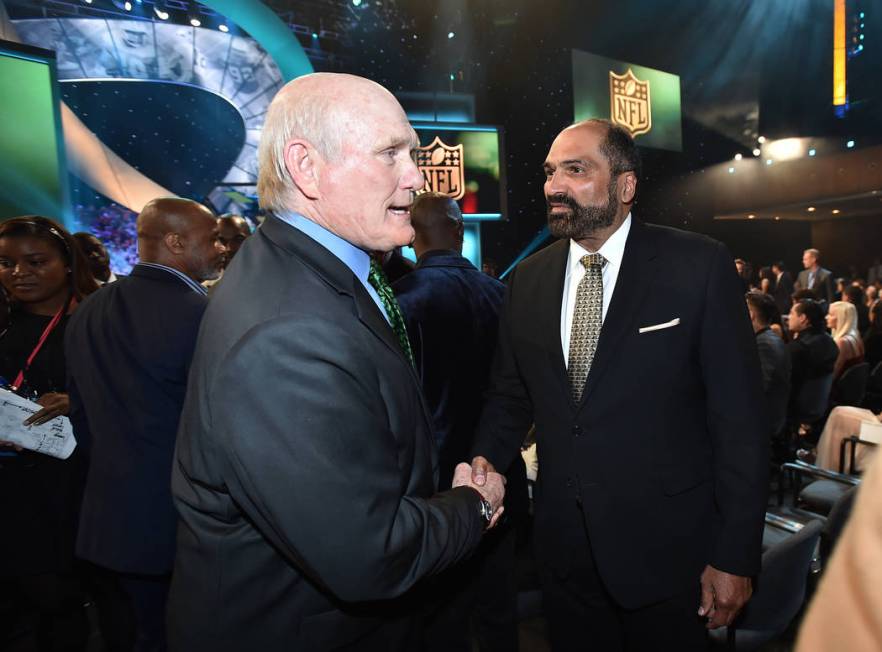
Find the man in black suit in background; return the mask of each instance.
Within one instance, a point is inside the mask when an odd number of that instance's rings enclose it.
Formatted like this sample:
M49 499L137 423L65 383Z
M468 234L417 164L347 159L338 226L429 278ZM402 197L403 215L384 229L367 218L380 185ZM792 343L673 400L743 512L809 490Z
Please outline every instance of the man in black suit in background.
M423 179L411 156L419 142L395 96L376 83L351 75L318 73L299 77L281 89L269 107L260 144L258 193L262 208L272 213L243 245L209 303L194 358L172 472L172 491L181 520L169 608L169 643L180 652L408 650L410 598L398 599L420 581L456 563L473 551L502 505L503 479L495 474L482 491L470 485L470 465L460 464L451 490L438 492L437 453L398 304L371 253L411 244L410 204Z
M772 292L779 315L783 316L788 314L792 305L792 295L794 290L794 286L791 274L786 269L782 261L777 261L771 265L772 272L775 276L775 285Z
M819 250L811 248L804 251L802 259L804 269L800 271L794 286L796 290L805 289L813 290L820 300L825 302L824 308L825 312L831 303L836 300L834 296L834 287L832 273L819 265L820 254Z
M629 214L637 189L639 154L629 133L605 120L590 120L570 126L556 137L544 165L550 231L562 239L520 263L511 275L500 321L499 343L473 461L473 476L478 483L489 468L505 469L518 454L524 431L535 421L539 464L535 498L534 541L553 650L705 650L705 628L730 624L751 594L751 577L759 571L767 489L768 439L757 350L731 254L722 244L700 235L638 222Z
M438 193L424 193L415 200L410 213L415 235L413 246L419 260L414 270L392 285L405 318L423 390L432 415L435 437L439 449L440 489L448 489L456 464L469 457L487 385L498 328L498 317L505 285L478 270L462 254L464 223L459 207L453 199ZM515 558L515 525L511 519L526 515L526 474L519 457L506 477L506 523L487 536L475 556L442 576L430 589L434 606L423 640L423 649L448 652L471 651L471 623L473 619L480 650L517 650L517 632Z
M98 566L122 592L128 605L112 614L102 608L104 636L121 629L119 624L134 616L134 632L119 633L121 641L108 641L127 649L133 634L135 651L165 650L164 606L174 555L176 520L169 484L177 427L184 400L188 370L200 323L207 301L201 282L218 276L224 252L217 240L216 218L208 208L187 199L165 198L149 202L137 218L139 262L129 275L93 294L76 310L67 329L65 347L68 362L72 419L77 437L89 443L90 464L80 518L76 554Z
M790 395L791 367L790 353L782 337L770 328L778 308L772 297L761 292L751 291L746 294L746 300L752 327L755 333L762 374L763 388L765 395L770 437L775 437L781 432L785 425Z

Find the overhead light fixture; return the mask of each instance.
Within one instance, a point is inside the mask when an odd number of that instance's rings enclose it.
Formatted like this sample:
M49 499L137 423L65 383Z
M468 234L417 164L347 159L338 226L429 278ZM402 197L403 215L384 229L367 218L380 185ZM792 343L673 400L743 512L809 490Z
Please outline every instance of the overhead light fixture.
M809 212L815 212L816 208L812 206L811 206L807 208L808 213Z
M765 140L766 140L764 136L760 136L757 138L757 142L761 144L765 142Z
M774 216L774 218L777 222L778 221L782 218L779 216Z
M357 7L361 5L362 4L362 0L352 0L352 4Z
M191 18L190 20L190 24L194 27L200 27L201 25L201 21L197 18Z
M449 39L453 39L455 36L455 32L451 31L449 31L447 37Z
M741 153L737 153L734 158L736 161L740 161L743 158Z
M852 149L855 145L855 141L854 140L850 140L846 142L846 147L850 149L851 147Z
M758 148L754 148L752 152L755 157L756 157L760 156L761 152L762 151Z
M841 211L838 209L833 209L832 212L832 214L839 214Z
M124 2L124 7L125 11L131 11L132 7L132 3L128 1Z
M816 154L816 150L813 148L812 148L808 150L808 154L810 157L814 157Z
M218 28L221 32L228 33L229 31L229 27L225 24L221 23L218 27Z
M755 219L755 214L750 214L746 217L751 220Z

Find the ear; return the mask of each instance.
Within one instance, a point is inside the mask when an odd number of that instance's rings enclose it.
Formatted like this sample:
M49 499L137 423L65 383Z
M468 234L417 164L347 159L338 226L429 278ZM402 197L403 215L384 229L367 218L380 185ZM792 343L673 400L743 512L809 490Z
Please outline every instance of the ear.
M622 203L627 204L633 203L636 194L637 182L636 175L632 172L625 172L622 176L619 185L619 192Z
M322 161L320 156L308 141L300 140L293 140L286 144L284 155L285 167L294 184L303 195L309 199L315 199L319 198L318 179Z
M461 244L464 239L464 222L460 221L456 224L455 232L457 240Z
M180 255L184 253L185 248L183 239L179 233L172 232L164 235L163 243L167 250L174 255Z

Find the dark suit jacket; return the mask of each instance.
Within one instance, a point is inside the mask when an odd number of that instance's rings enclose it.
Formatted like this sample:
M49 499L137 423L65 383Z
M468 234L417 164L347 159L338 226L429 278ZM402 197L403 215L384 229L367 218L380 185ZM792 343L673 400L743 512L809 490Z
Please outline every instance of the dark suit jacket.
M725 247L707 237L633 221L623 261L580 405L571 402L560 337L561 300L569 242L560 240L522 262L512 273L503 309L493 375L475 452L504 468L517 453L523 430L535 419L539 462L538 481L534 491L536 553L541 565L565 575L584 552L583 520L587 528L597 569L613 599L624 608L638 608L697 587L700 574L708 562L723 571L748 576L758 572L767 492L768 438L762 410L762 387L756 346L738 278ZM640 333L639 328L665 323L679 318L678 326Z
M395 649L394 643L380 641L401 605L394 603L363 604L398 597L423 577L437 572L465 556L480 542L482 530L477 493L464 487L436 495L436 456L429 416L413 368L376 304L345 264L310 237L271 216L241 248L212 297L197 344L172 475L172 490L180 517L177 557L170 596L169 629L171 649L189 652L327 650L350 644L356 649Z
M792 305L792 295L794 291L794 286L790 272L783 271L781 277L777 280L772 293L779 313L782 315L788 314Z
M799 272L795 286L798 289L812 289L817 295L819 300L826 301L828 305L837 299L834 295L834 290L832 274L829 270L819 267L811 286L809 286L809 270L805 269Z
M77 550L78 556L115 571L138 573L169 573L172 568L175 546L176 514L172 504L169 482L177 428L186 389L187 375L206 299L169 272L137 265L129 276L106 285L86 299L72 315L66 334L71 417L78 439L91 439L89 470L80 519Z
M790 394L791 370L791 360L787 345L780 336L770 329L766 328L755 335L760 360L770 435L777 435L785 425Z

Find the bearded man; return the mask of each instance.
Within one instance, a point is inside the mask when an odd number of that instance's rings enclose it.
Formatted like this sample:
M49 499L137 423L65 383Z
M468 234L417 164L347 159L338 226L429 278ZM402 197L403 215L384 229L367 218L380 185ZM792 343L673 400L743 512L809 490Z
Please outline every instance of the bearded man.
M504 471L518 454L526 430L535 422L539 464L535 496L534 541L553 650L706 650L706 629L729 625L751 594L751 577L759 571L767 484L768 455L759 360L748 315L730 254L722 244L699 235L643 223L631 217L640 169L638 150L628 132L604 120L590 120L570 126L557 136L544 163L549 228L559 241L521 262L511 275L501 315L494 370L473 453L473 479L478 485L490 470Z

